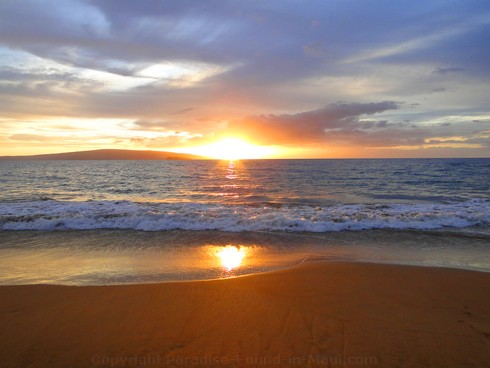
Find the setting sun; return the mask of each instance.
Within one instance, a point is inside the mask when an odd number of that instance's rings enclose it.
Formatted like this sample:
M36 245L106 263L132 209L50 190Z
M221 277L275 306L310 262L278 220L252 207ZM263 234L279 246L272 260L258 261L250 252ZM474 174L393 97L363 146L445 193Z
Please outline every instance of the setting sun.
M230 137L231 138L224 138L214 143L186 150L186 152L190 152L212 158L217 159L228 160L251 159L258 159L265 158L275 153L275 149L271 147L261 146L250 143L242 139Z

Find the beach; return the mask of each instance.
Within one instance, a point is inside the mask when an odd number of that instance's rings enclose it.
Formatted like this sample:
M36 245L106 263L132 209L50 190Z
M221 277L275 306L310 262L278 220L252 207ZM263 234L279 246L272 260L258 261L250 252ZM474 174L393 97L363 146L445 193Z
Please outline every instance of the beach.
M270 366L296 366L451 367L484 367L490 364L490 273L443 268L339 262L309 262L288 269L221 280L174 282L152 284L95 286L26 285L0 287L1 367L78 367L205 366L213 367Z

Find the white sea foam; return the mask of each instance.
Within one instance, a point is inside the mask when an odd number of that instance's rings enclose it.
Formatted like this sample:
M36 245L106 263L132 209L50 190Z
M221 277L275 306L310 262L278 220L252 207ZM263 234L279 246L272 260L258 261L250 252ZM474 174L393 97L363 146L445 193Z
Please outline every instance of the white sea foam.
M444 227L463 227L479 225L486 226L490 225L490 201L485 199L473 199L464 202L440 204L433 203L413 204L343 204L319 206L258 204L250 205L183 203L142 203L127 201L89 201L85 202L67 201L40 201L16 203L0 203L0 230L48 230L87 229L129 229L151 231L180 229L187 230L258 231L320 232L350 230L381 229L434 229Z

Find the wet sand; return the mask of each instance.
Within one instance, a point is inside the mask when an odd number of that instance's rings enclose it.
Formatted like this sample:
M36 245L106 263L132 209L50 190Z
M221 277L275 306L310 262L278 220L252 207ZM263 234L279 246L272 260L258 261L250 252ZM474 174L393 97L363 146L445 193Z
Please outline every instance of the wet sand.
M440 268L354 263L337 263L315 262L280 271L223 280L113 286L61 286L37 285L0 287L0 367L172 367L195 366L224 367L292 367L296 366L341 367L357 366L370 367L490 367L490 273Z

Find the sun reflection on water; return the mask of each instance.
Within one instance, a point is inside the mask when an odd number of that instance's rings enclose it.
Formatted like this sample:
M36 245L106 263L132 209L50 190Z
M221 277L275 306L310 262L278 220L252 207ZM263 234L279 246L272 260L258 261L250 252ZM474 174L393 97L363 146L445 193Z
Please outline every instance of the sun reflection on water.
M226 179L233 180L237 178L237 176L235 168L235 162L234 160L230 160L228 163L228 165L226 168Z
M239 198L239 193L240 187L237 183L238 175L235 166L235 161L230 159L226 166L225 171L225 177L226 179L220 187L222 188L221 196L225 196L229 198Z

